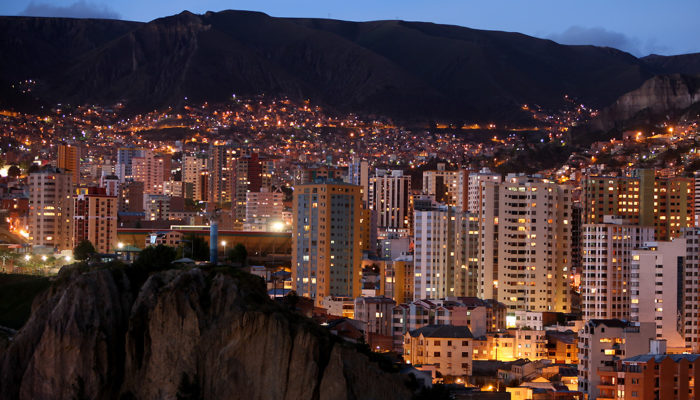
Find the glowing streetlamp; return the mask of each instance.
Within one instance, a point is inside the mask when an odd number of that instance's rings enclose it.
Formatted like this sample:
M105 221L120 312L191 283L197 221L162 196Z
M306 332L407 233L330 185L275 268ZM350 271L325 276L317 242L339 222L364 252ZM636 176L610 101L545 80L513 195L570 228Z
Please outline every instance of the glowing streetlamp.
M222 240L221 243L221 244L223 247L224 256L225 258L226 251L226 247L227 243L226 240Z

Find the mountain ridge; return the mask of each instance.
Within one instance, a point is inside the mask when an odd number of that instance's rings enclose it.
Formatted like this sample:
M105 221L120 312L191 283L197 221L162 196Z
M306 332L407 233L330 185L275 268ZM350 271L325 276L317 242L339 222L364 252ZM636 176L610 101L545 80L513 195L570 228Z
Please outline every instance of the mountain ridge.
M145 23L125 21L19 17L0 17L0 54L17 61L0 67L0 84L9 85L27 78L38 81L31 93L45 102L96 103L105 104L123 101L133 110L150 110L192 102L229 100L231 96L267 94L308 100L341 111L386 115L400 119L511 120L525 117L520 111L521 104L537 104L550 109L560 106L566 94L588 105L603 108L665 70L695 69L693 57L640 59L617 49L589 46L569 46L512 32L478 30L450 25L396 20L361 22L307 18L276 18L260 12L229 10L198 15L187 11ZM45 51L55 60L53 68L30 56ZM55 49L64 43L78 43L66 52Z

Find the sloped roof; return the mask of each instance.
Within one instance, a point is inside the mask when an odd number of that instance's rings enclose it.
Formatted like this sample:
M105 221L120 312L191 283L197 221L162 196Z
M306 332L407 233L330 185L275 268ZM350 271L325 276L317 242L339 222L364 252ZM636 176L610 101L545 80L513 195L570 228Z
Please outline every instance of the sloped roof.
M413 337L417 337L422 334L424 337L439 338L473 338L471 331L467 327L463 327L450 325L430 325L411 331L410 334Z

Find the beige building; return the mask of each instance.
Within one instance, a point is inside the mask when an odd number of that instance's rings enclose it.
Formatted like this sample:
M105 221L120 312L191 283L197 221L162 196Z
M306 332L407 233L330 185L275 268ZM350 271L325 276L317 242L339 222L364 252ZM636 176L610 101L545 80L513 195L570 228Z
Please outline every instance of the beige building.
M208 171L208 157L204 154L188 154L183 157L182 166L182 181L191 184L193 188L193 199L198 201L207 199L207 192L203 193L202 190L201 177L204 172Z
M81 190L74 198L74 215L73 219L74 233L74 241L75 245L84 240L89 240L93 245L98 253L111 253L115 251L117 247L117 196L107 196L105 189L93 188Z
M144 194L163 194L163 182L170 179L170 155L157 155L153 152L149 150L145 150L142 156L132 158L132 172L134 181L139 181L144 183Z
M511 361L520 359L539 360L548 358L547 341L545 331L541 330L521 329L508 329L506 332L500 332L488 333L480 338L475 339L474 344L473 359L478 360L488 360Z
M584 320L612 318L629 320L630 280L630 264L632 251L649 241L653 240L654 234L654 227L644 227L630 224L619 217L606 216L602 224L584 224L582 231L582 261L583 269L581 279L582 312Z
M245 218L244 229L254 231L266 231L270 230L279 231L288 229L283 220L284 203L284 194L278 191L273 193L264 188L259 192L247 192L245 208L246 209Z
M406 362L414 365L433 366L441 375L446 376L464 377L472 375L472 346L473 338L471 333L467 327L460 327L448 325L431 325L408 332L404 336L403 357Z
M61 250L68 250L73 249L73 191L72 174L60 169L49 168L29 175L29 240L32 245L52 247Z
M478 217L481 237L479 268L479 297L493 299L503 303L512 310L571 312L570 300L572 193L571 187L540 178L517 175L509 175L503 183L485 181L481 183L481 205Z

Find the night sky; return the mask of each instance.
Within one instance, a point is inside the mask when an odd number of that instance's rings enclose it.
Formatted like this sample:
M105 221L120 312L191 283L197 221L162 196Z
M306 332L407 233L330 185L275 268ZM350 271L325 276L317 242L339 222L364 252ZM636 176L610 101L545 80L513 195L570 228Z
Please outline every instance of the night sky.
M700 52L700 0L694 0L535 0L531 1L519 0L356 0L352 1L326 0L244 0L238 1L204 0L114 0L109 2L62 0L45 1L5 0L0 3L0 15L15 15L114 18L141 21L146 21L188 10L195 13L232 9L261 11L273 16L286 17L315 17L362 21L384 19L398 19L452 24L481 29L512 31L554 40L566 44L591 44L618 48L639 56L653 53L667 55Z

